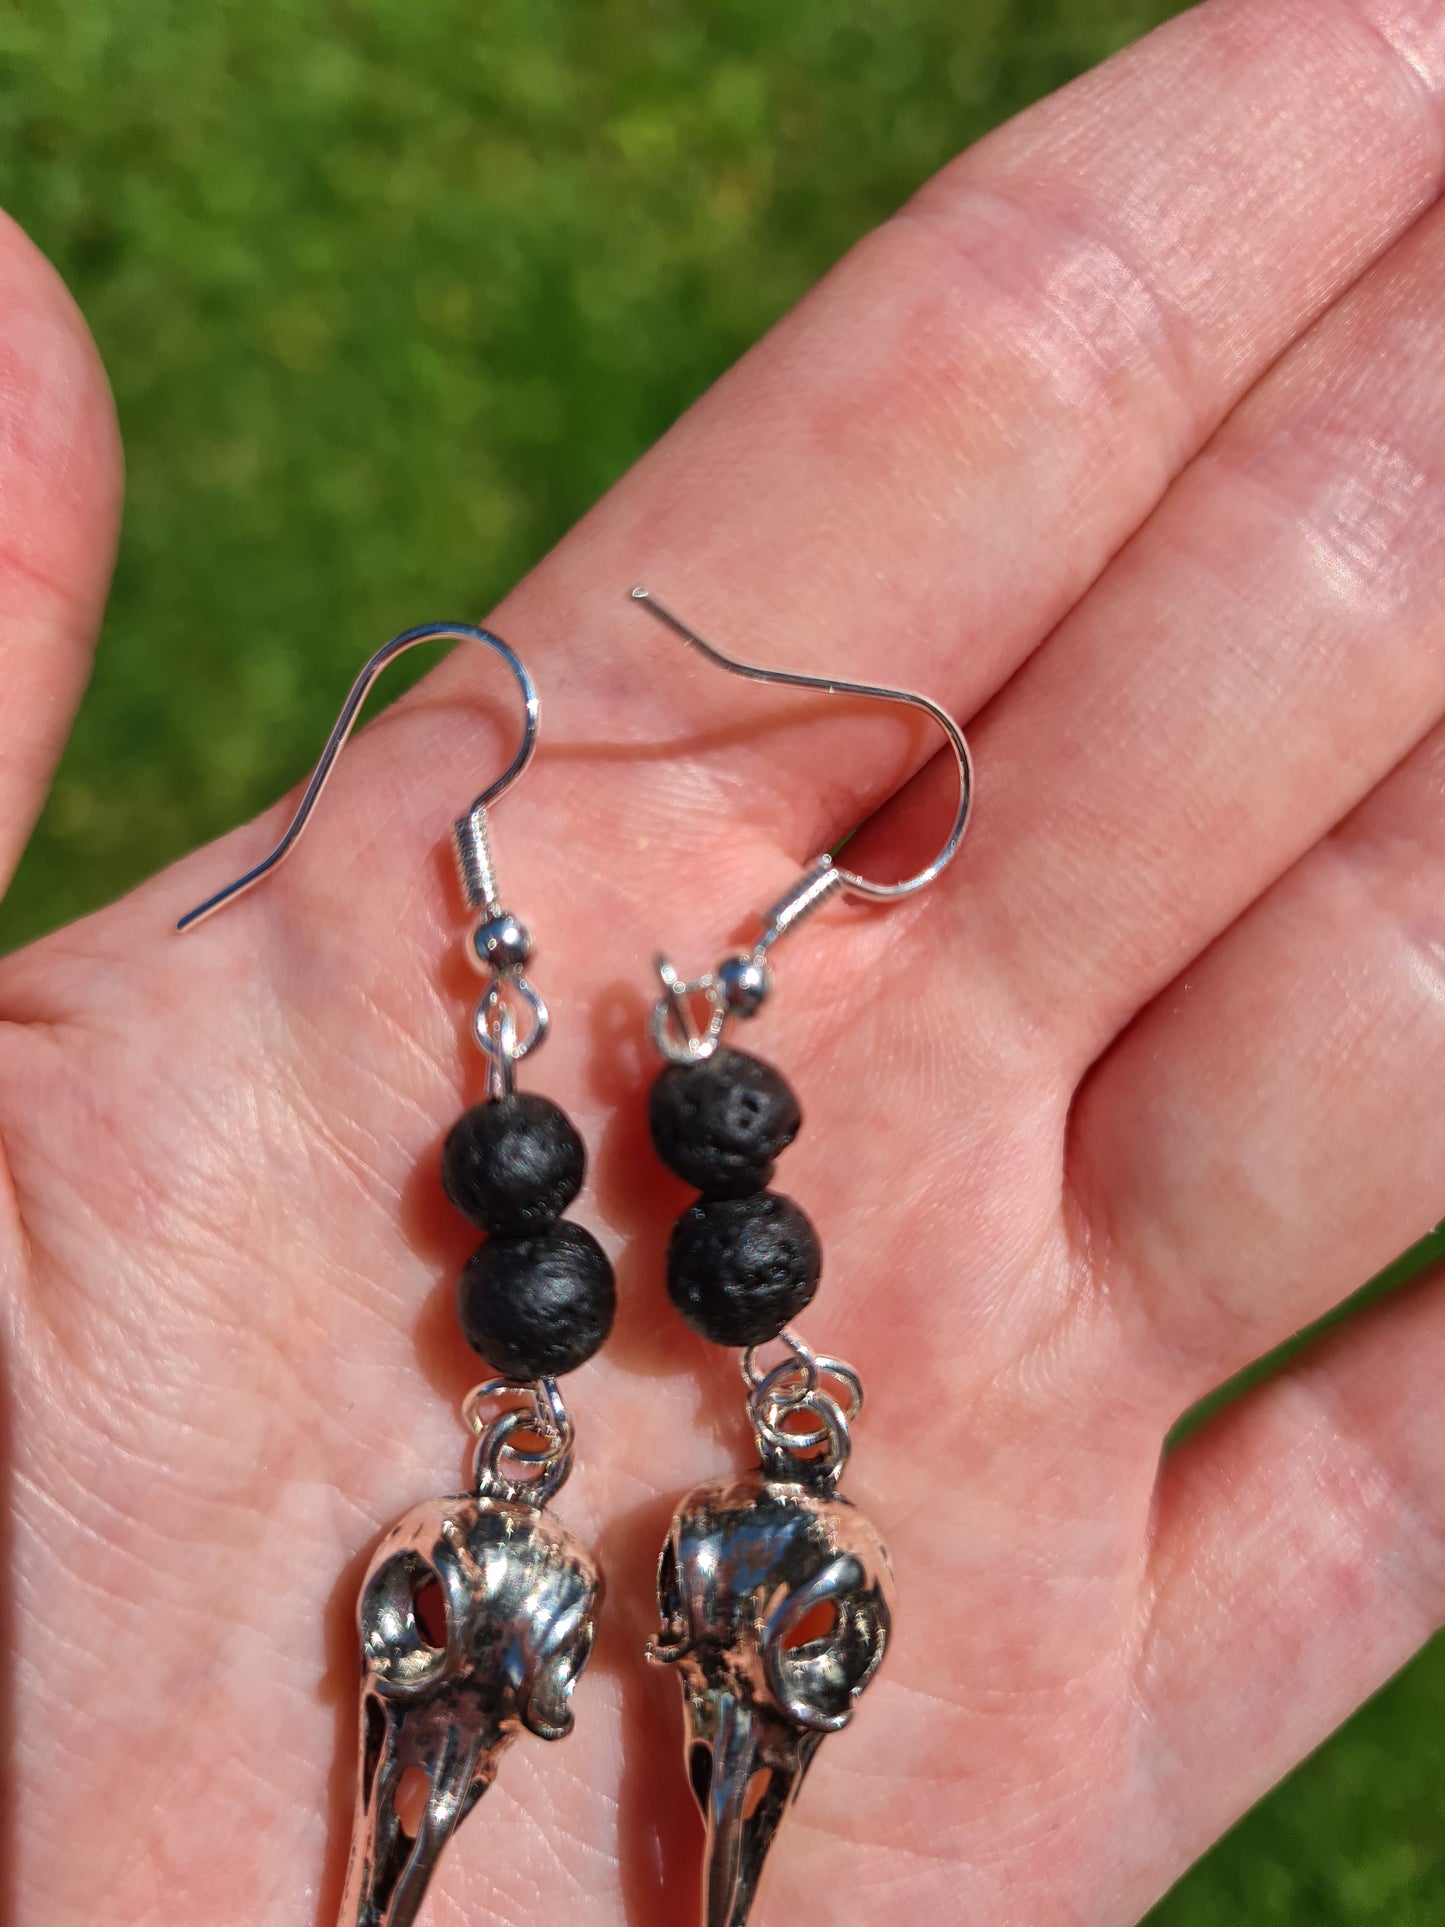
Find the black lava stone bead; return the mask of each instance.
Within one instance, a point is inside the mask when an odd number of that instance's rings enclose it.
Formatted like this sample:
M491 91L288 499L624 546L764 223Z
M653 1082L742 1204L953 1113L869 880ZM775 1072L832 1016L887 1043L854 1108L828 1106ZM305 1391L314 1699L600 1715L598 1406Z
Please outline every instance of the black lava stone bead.
M702 1200L678 1218L667 1255L667 1286L673 1305L689 1327L714 1343L739 1347L767 1342L810 1303L817 1287L822 1259L815 1231L805 1214L790 1199L770 1191L743 1198Z
M791 1143L802 1123L798 1103L788 1084L770 1065L745 1053L723 1049L698 1064L669 1064L653 1082L649 1104L649 1123L656 1152L669 1169L710 1198L742 1197L762 1190L772 1178L776 1157Z
M496 1234L519 1235L543 1227L557 1217L578 1194L585 1172L585 1151L579 1135L565 1113L549 1099L533 1093L522 1093L471 1108L458 1119L446 1141L442 1157L442 1183L450 1202L478 1227Z
M579 1367L605 1343L615 1316L616 1294L611 1264L595 1238L585 1229L568 1221L554 1221L538 1232L522 1237L494 1237L480 1247L468 1262L458 1283L457 1302L458 1318L467 1341L497 1373L521 1380L558 1376Z

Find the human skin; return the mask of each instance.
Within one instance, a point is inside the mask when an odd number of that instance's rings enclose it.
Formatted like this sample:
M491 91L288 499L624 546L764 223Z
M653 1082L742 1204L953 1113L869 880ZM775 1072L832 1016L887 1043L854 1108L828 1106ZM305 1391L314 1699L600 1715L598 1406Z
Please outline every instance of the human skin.
M520 1741L437 1876L432 1922L674 1924L691 1916L700 1833L680 1769L676 1682L643 1668L655 1555L678 1493L748 1457L735 1364L682 1329L662 1295L662 1248L686 1192L656 1165L644 1133L650 952L709 965L812 854L867 818L858 861L897 869L947 817L946 772L925 724L877 707L745 687L690 659L625 599L641 578L724 646L772 664L922 687L967 721L978 767L977 821L943 881L891 911L831 906L779 949L775 996L742 1041L785 1071L807 1114L779 1178L820 1228L826 1274L805 1333L861 1366L870 1390L846 1490L888 1532L902 1600L893 1648L850 1733L828 1741L778 1851L768 1919L1123 1927L1445 1618L1445 1295L1431 1278L1357 1318L1161 1457L1171 1423L1208 1389L1335 1304L1439 1217L1445 1191L1445 209L1445 8L1418 0L1212 0L975 146L846 258L487 619L525 655L543 693L542 752L494 824L508 902L532 927L555 1028L523 1077L572 1113L594 1155L577 1216L616 1256L622 1309L611 1345L569 1382L580 1451L558 1511L606 1565L607 1617L566 1744ZM478 1374L449 1313L468 1239L435 1179L445 1129L482 1090L446 827L507 753L516 721L496 665L463 649L355 741L295 858L263 888L184 939L173 919L270 847L284 808L0 966L1 1201L12 1493L10 1916L22 1927L331 1923L347 1844L356 1706L355 1584L382 1526L459 1477L458 1397ZM84 682L116 537L121 461L103 371L57 279L13 227L0 240L0 859L14 868Z

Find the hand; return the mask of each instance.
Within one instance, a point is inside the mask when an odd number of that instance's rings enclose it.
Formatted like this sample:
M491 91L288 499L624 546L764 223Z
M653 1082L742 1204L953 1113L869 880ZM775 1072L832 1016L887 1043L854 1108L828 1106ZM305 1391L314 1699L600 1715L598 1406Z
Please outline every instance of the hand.
M1358 1319L1160 1458L1173 1419L1215 1384L1330 1307L1433 1222L1445 1183L1445 517L1445 215L1445 24L1425 0L1264 7L1214 0L981 143L860 248L657 448L493 616L543 689L543 751L495 821L508 902L532 925L555 1034L523 1079L570 1110L593 1148L593 1185L574 1212L617 1253L622 1310L612 1345L572 1382L579 1467L558 1508L608 1570L606 1628L566 1746L520 1743L442 1866L432 1921L674 1923L691 1917L699 1832L681 1774L676 1684L642 1668L655 1557L677 1496L748 1457L734 1364L690 1337L664 1302L661 1251L683 1196L645 1142L650 951L703 967L812 854L867 817L866 861L901 864L944 815L936 740L895 711L742 687L676 651L625 600L641 578L727 647L783 666L908 682L973 720L978 819L946 879L895 911L829 910L786 942L774 998L745 1041L786 1073L807 1115L780 1179L819 1226L827 1263L807 1335L860 1365L871 1391L846 1489L890 1537L902 1600L894 1648L850 1735L827 1744L778 1854L769 1919L1125 1924L1436 1627L1445 1601L1445 1297L1429 1282ZM382 1526L459 1478L458 1397L480 1373L453 1328L450 1294L470 1239L439 1196L439 1142L481 1083L444 832L512 740L505 680L463 650L351 748L298 855L261 890L184 940L173 919L269 848L283 811L0 967L13 1541L14 1919L27 1925L332 1921L353 1799L356 1580ZM77 696L114 542L119 465L102 375L58 284L16 232L5 235L0 819L9 874Z

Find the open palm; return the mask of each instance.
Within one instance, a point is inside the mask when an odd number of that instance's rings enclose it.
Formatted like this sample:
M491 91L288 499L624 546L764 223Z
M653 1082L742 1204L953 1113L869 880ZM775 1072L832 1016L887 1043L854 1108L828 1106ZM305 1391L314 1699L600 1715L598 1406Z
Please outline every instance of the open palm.
M1336 1302L1434 1220L1445 1197L1445 216L1445 11L1422 0L1215 0L981 143L854 252L489 619L526 656L543 692L542 753L495 823L506 894L535 931L554 1038L523 1077L572 1112L594 1153L579 1216L617 1255L622 1312L610 1347L571 1382L580 1463L557 1508L607 1569L607 1619L566 1745L519 1744L443 1866L429 1904L435 1922L677 1923L692 1910L699 1832L680 1770L674 1682L643 1670L656 1552L680 1491L747 1458L739 1382L667 1309L660 1257L683 1194L647 1146L649 953L709 964L807 857L864 818L867 861L903 863L946 811L936 741L893 711L743 688L684 657L626 603L640 577L734 650L777 665L912 683L972 720L980 803L965 854L934 889L890 912L828 909L780 952L777 992L745 1041L787 1073L807 1117L779 1179L819 1226L827 1264L807 1335L862 1367L871 1391L846 1489L889 1534L902 1602L890 1661L849 1734L826 1743L779 1855L769 1917L1121 1926L1414 1649L1443 1614L1445 1300L1430 1282L1360 1319L1160 1459L1172 1420L1210 1387ZM349 750L306 845L267 887L185 940L173 918L260 855L280 818L248 829L0 968L0 1114L13 1495L14 1919L39 1923L329 1923L337 1902L352 1795L356 1580L381 1526L460 1477L456 1401L478 1372L450 1318L452 1279L470 1243L436 1184L441 1136L481 1085L445 830L510 744L509 689L463 650ZM13 230L4 239L0 808L13 866L82 682L113 541L119 467L103 380L64 293Z

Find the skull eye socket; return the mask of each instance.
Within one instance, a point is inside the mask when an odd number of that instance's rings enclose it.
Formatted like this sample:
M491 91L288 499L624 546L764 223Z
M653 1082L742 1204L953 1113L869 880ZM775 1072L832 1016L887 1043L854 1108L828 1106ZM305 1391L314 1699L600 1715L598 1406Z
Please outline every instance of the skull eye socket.
M382 1684L402 1689L433 1681L445 1667L447 1654L447 1623L445 1591L435 1570L416 1552L406 1548L383 1562L370 1577L359 1604L359 1623L366 1669Z
M857 1700L880 1665L890 1629L888 1606L878 1586L869 1583L857 1559L846 1556L835 1559L805 1587L780 1604L772 1616L765 1644L765 1661L772 1690L789 1715L801 1724L820 1731L835 1731L849 1723Z
M660 1556L657 1578L657 1595L661 1630L654 1646L663 1657L679 1658L686 1641L687 1625L684 1609L677 1550L673 1540L669 1537Z
M785 1655L795 1653L799 1648L830 1641L839 1626L837 1606L830 1601L823 1601L813 1606L784 1633L780 1644Z
M433 1575L427 1578L414 1595L413 1607L418 1627L425 1641L435 1649L445 1649L448 1640L446 1600L440 1580Z

